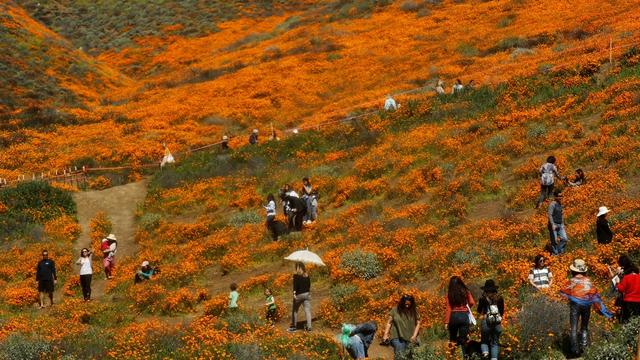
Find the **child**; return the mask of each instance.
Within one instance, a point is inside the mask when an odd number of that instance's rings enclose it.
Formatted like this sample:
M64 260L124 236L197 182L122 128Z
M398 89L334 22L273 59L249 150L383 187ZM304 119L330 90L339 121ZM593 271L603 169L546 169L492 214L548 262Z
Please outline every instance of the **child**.
M229 286L231 291L229 295L229 303L228 308L232 310L237 310L238 306L237 301L238 303L239 293L235 290L237 290L237 283L233 283Z
M264 292L266 299L265 306L267 311L266 312L266 319L270 322L272 326L275 325L276 319L276 306L274 297L271 291L268 287Z

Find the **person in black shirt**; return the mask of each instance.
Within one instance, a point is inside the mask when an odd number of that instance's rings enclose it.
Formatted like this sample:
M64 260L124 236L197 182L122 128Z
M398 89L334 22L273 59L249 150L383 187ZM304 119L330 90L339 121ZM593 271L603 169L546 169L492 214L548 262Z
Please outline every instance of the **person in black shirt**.
M50 302L50 306L53 305L53 300L54 286L57 282L56 270L54 261L48 258L48 251L44 250L42 253L42 260L39 261L36 267L36 280L38 283L38 287L40 303L40 308L44 308L44 301L46 296L48 295Z
M249 144L254 145L256 145L258 142L258 129L253 129L253 130L249 138Z
M303 263L296 263L296 272L293 276L293 295L292 318L291 327L287 330L294 333L297 329L297 311L302 304L304 307L306 322L306 330L311 332L312 319L311 315L310 292L310 286L311 284L309 275L307 272Z
M611 211L605 206L600 207L597 215L596 228L596 232L597 240L599 244L609 244L612 240L613 234L609 226L609 223L607 219L607 213Z

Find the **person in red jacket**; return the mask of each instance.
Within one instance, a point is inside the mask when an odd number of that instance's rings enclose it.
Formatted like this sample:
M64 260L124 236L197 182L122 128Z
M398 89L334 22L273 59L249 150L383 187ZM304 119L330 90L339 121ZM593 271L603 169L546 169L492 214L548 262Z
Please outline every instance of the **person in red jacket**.
M463 281L459 276L452 276L450 279L447 296L445 297L446 303L445 327L448 331L451 351L456 348L452 344L461 346L464 356L465 346L469 339L468 338L470 323L470 308L476 305L471 293Z
M623 271L624 276L622 277L622 281L617 285L617 289L623 296L621 321L624 323L628 322L631 317L640 316L640 270L627 256L622 255L618 262Z

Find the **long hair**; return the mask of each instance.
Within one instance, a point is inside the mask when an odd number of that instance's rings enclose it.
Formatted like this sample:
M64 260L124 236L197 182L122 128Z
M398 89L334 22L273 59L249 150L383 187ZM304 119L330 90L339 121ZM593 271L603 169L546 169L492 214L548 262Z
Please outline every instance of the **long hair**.
M403 316L407 317L413 320L417 319L417 313L415 300L413 296L409 295L403 295L398 303L396 308L398 313ZM407 301L411 302L409 308L405 308L405 302Z
M447 295L450 306L462 306L467 304L467 299L469 290L462 280L459 276L452 276L449 282L448 293Z
M85 257L85 256L83 256L83 252L85 251L87 252L87 256L86 256L87 258L88 257L88 253L91 251L87 248L83 248L80 253L80 254L81 257Z
M618 262L619 266L623 268L623 273L626 275L632 273L636 273L636 274L640 273L640 269L638 267L631 259L631 258L626 255L621 255L618 260Z
M539 265L540 260L545 259L544 255L540 254L538 254L534 259L534 268L538 268L538 263Z
M267 203L273 201L275 201L274 195L272 194L268 194L267 199Z

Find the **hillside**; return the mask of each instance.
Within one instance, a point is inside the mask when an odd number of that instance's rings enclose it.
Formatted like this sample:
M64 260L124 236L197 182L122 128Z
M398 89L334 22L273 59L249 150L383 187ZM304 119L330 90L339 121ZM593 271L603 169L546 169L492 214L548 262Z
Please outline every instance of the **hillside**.
M451 275L462 275L476 298L485 279L495 279L507 305L500 359L564 359L568 357L568 307L557 291L568 282L568 266L577 256L586 260L590 275L608 307L613 309L608 268L623 253L640 262L640 127L640 61L634 4L541 1L445 2L307 1L291 8L284 1L273 7L233 3L233 12L184 5L201 2L163 1L164 6L179 8L174 23L162 16L150 25L143 14L130 21L135 31L125 36L105 18L87 20L104 10L118 21L147 8L163 13L154 2L141 2L121 10L104 0L89 9L84 1L20 2L31 15L67 37L59 44L81 46L93 30L101 36L101 44L75 54L116 75L107 87L93 89L97 95L68 103L42 97L61 108L81 107L94 121L33 127L22 124L4 134L27 133L21 144L7 144L0 154L0 175L73 164L134 165L133 169L101 173L115 182L136 180L146 173L150 181L70 196L71 187L29 181L0 191L0 357L95 359L340 359L341 349L335 339L341 323L374 320L381 326L402 293L416 296L423 324L415 360L447 359L444 294ZM586 171L587 184L575 187L562 186L569 241L567 253L547 258L556 281L548 291L534 291L526 280L535 255L544 252L548 241L546 207L533 209L539 192L538 169L548 155L555 155L561 174L571 176L577 167ZM273 242L264 227L264 200L287 183L299 188L306 175L320 192L318 222ZM314 331L288 334L292 265L281 258L304 247L320 254L327 266L311 268ZM83 304L73 262L80 247L116 231L129 234L118 257L115 279L104 281L100 260L95 259L96 298ZM590 321L591 343L584 360L633 359L640 321L623 327L594 313ZM60 267L55 307L36 310L32 268L42 249L47 247ZM475 79L479 86L455 95L434 96L432 89L395 96L402 106L392 113L380 110L385 93L432 84L439 77L446 79L448 90L454 78ZM142 169L142 164L158 161L165 141L173 151L214 142L224 133L243 135L231 141L232 149L180 153L176 164L159 171ZM245 147L247 130L257 125L264 133L272 122L278 130L303 124L312 125L365 111L372 114L324 126L311 126L297 134L282 134L282 139ZM613 243L599 246L594 237L595 213L600 205L610 207ZM264 287L273 289L281 317L273 328L264 320ZM131 277L145 259L162 270L150 281L135 285ZM6 5L19 27L42 26L17 7ZM240 311L225 311L231 282L239 284ZM380 330L369 358L389 359L391 350L378 346ZM197 9L210 27L178 23L192 18ZM92 177L90 183L108 187L105 177ZM609 37L616 45L608 56ZM103 204L105 213L92 214Z

